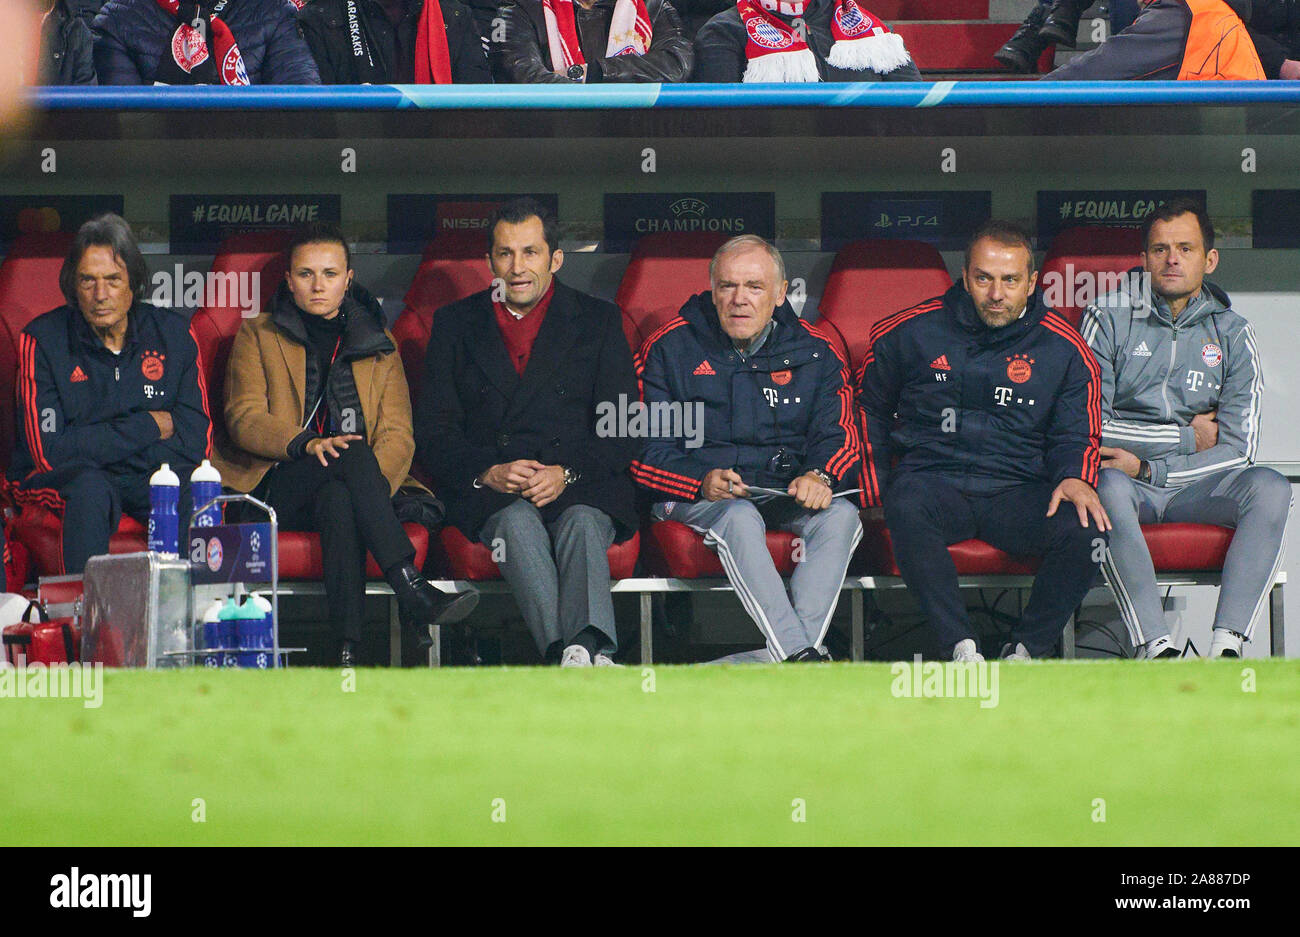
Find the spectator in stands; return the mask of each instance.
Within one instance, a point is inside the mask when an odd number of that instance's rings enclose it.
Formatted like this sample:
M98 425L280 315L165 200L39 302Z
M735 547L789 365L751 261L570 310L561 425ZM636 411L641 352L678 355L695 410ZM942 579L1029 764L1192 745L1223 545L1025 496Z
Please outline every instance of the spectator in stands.
M354 280L347 243L336 227L316 223L297 235L288 248L289 268L269 310L240 325L229 359L225 389L225 422L230 438L219 440L213 460L227 486L263 500L276 509L281 529L319 532L330 621L340 643L340 661L344 667L356 664L364 614L364 562L368 550L396 595L409 624L436 626L461 620L477 606L477 592L444 597L414 567L415 550L398 519L392 499L402 491L426 491L408 475L414 452L409 395L402 365L377 300Z
M694 60L690 40L683 35L680 19L668 0L521 0L503 7L504 43L493 44L498 80L519 83L680 82L688 80Z
M1081 328L1101 367L1103 460L1098 494L1114 526L1104 569L1137 652L1144 659L1180 656L1171 642L1153 566L1139 523L1204 523L1236 528L1225 561L1209 656L1239 657L1280 565L1292 490L1286 478L1272 469L1254 465L1258 450L1263 382L1257 342L1251 325L1231 309L1228 295L1204 278L1218 267L1213 226L1203 207L1191 199L1174 199L1155 211L1144 224L1143 270L1148 277L1144 290L1122 289L1086 309Z
M695 408L698 439L662 436L649 439L640 460L632 464L633 477L659 501L651 508L654 519L679 521L705 536L705 544L716 551L739 598L762 633L773 661L817 662L831 659L823 644L850 558L862 534L856 502L833 494L857 469L861 453L847 365L822 333L796 316L786 298L787 283L782 255L761 238L747 234L727 241L715 254L710 269L711 292L691 297L676 317L648 338L637 358L643 401L650 409ZM768 528L795 532L803 541L788 595L765 541Z
M107 553L111 536L124 512L146 524L150 510L149 477L165 461L183 479L208 451L211 428L196 346L183 315L142 301L149 282L146 264L128 224L117 215L103 215L81 226L60 272L59 283L67 304L31 321L19 338L19 442L10 478L18 482L20 503L39 503L62 515L62 549L65 572L81 573L89 557ZM180 515L189 515L188 485L180 486Z
M1023 73L1034 72L1039 59L1050 44L1071 48L1076 46L1080 19L1095 0L1041 0L1007 43L993 57L1013 71ZM1120 33L1134 22L1139 12L1138 0L1110 0L1110 31L1112 35Z
M1251 19L1251 0L1150 0L1136 21L1127 29L1042 77L1046 80L1263 80L1266 76L1245 23Z
M491 77L486 54L470 8L458 0L441 0L427 3L423 0L311 0L300 11L299 20L324 84L403 84L490 83Z
M888 25L852 0L742 0L715 16L698 32L695 42L696 65L693 80L703 82L921 81L921 76L900 36L889 29Z
M76 15L67 0L52 0L42 20L38 83L42 85L96 85L92 32L86 21Z
M1269 79L1300 80L1300 0L1254 0L1253 13L1248 24L1249 30L1265 73Z
M673 5L682 22L684 36L693 43L698 32L712 17L734 5L735 0L677 0Z
M884 319L874 327L859 384L868 460L863 480L869 506L882 505L897 564L935 634L942 653L958 661L982 661L947 545L976 537L1012 555L1043 557L1024 615L1001 649L1001 657L1021 660L1053 653L1065 624L1094 581L1109 524L1095 489L1099 467L1101 381L1098 364L1072 325L1048 308L1035 288L1037 277L1031 244L1022 229L994 220L979 229L967 247L962 280L943 295Z
M297 23L297 7L289 0L108 0L94 22L96 71L101 85L182 85L215 84L225 85L320 84L319 73Z
M617 648L607 551L614 542L629 539L638 528L634 489L626 470L637 449L637 440L600 430L601 408L625 407L636 398L636 380L619 310L614 305L571 289L555 278L564 261L554 217L535 200L524 198L503 205L490 217L487 259L495 278L493 287L437 311L426 356L416 435L420 462L431 471L452 525L488 547L514 595L543 660L569 667L612 665Z

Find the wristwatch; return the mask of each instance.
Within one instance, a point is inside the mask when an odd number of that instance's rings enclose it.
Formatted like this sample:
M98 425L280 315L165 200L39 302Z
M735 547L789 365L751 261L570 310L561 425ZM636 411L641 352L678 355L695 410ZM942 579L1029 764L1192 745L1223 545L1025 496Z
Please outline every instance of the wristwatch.
M561 466L564 474L564 482L566 487L575 483L580 480L581 475L571 467L567 466Z
M582 64L573 64L567 69L566 76L571 80L577 82L584 82L586 70Z
M809 472L818 478L828 487L834 489L834 480L829 474L822 470L814 468L809 470Z

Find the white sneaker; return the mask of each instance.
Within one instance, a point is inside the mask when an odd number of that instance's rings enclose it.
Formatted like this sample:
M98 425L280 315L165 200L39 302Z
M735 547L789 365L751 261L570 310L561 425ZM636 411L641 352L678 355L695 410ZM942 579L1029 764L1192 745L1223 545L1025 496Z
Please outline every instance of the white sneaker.
M1008 643L1002 648L1001 659L1009 661L1027 661L1032 660L1032 657L1022 643L1018 643L1013 646Z
M978 652L976 644L973 639L964 639L955 645L953 652L953 661L961 663L972 662L978 663L984 661L984 657Z
M593 666L592 659L587 649L580 645L575 644L564 648L560 664L560 668L568 668L589 667Z
M624 667L625 665L616 663L613 659L603 653L598 653L593 660L593 666L600 667Z
M1137 658L1146 660L1163 659L1173 659L1182 656L1168 635L1164 635L1137 648Z
M1208 656L1212 659L1225 658L1242 658L1244 636L1226 629L1214 628L1212 642Z

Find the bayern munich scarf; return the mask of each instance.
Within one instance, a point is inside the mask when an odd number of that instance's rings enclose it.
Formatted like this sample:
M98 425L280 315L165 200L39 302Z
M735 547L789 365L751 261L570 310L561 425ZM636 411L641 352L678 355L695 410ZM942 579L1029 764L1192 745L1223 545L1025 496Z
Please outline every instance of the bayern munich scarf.
M419 15L414 53L414 84L452 84L452 73L445 26L439 0L425 0ZM360 14L357 0L345 0L349 36L354 37L351 47L357 74L361 84L388 83L395 79L375 63L367 21Z
M155 85L188 85L211 84L249 86L250 82L241 53L228 26L218 17L230 0L220 0L208 7L194 0L157 0L160 7L179 21L161 58L155 78Z
M743 82L816 82L821 80L815 56L807 44L805 31L795 29L776 15L802 17L807 4L802 0L740 0L737 5L747 37L746 50L747 65L743 78ZM832 66L852 70L870 70L883 74L906 65L911 59L900 36L892 32L884 21L858 6L855 0L838 0L831 19L832 46L826 61Z
M571 66L586 64L577 35L573 0L542 0L543 9L552 68L557 74L565 75ZM653 29L644 0L617 0L611 21L605 56L610 57L629 54L642 55L649 49Z

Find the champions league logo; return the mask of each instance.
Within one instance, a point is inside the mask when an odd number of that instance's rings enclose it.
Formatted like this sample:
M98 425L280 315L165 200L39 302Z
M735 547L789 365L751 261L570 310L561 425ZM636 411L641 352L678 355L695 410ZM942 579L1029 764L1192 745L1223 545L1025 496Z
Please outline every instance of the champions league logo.
M787 48L793 44L793 36L781 30L765 19L760 17L756 17L747 24L747 31L750 38L753 42L763 48L771 50L778 50Z

